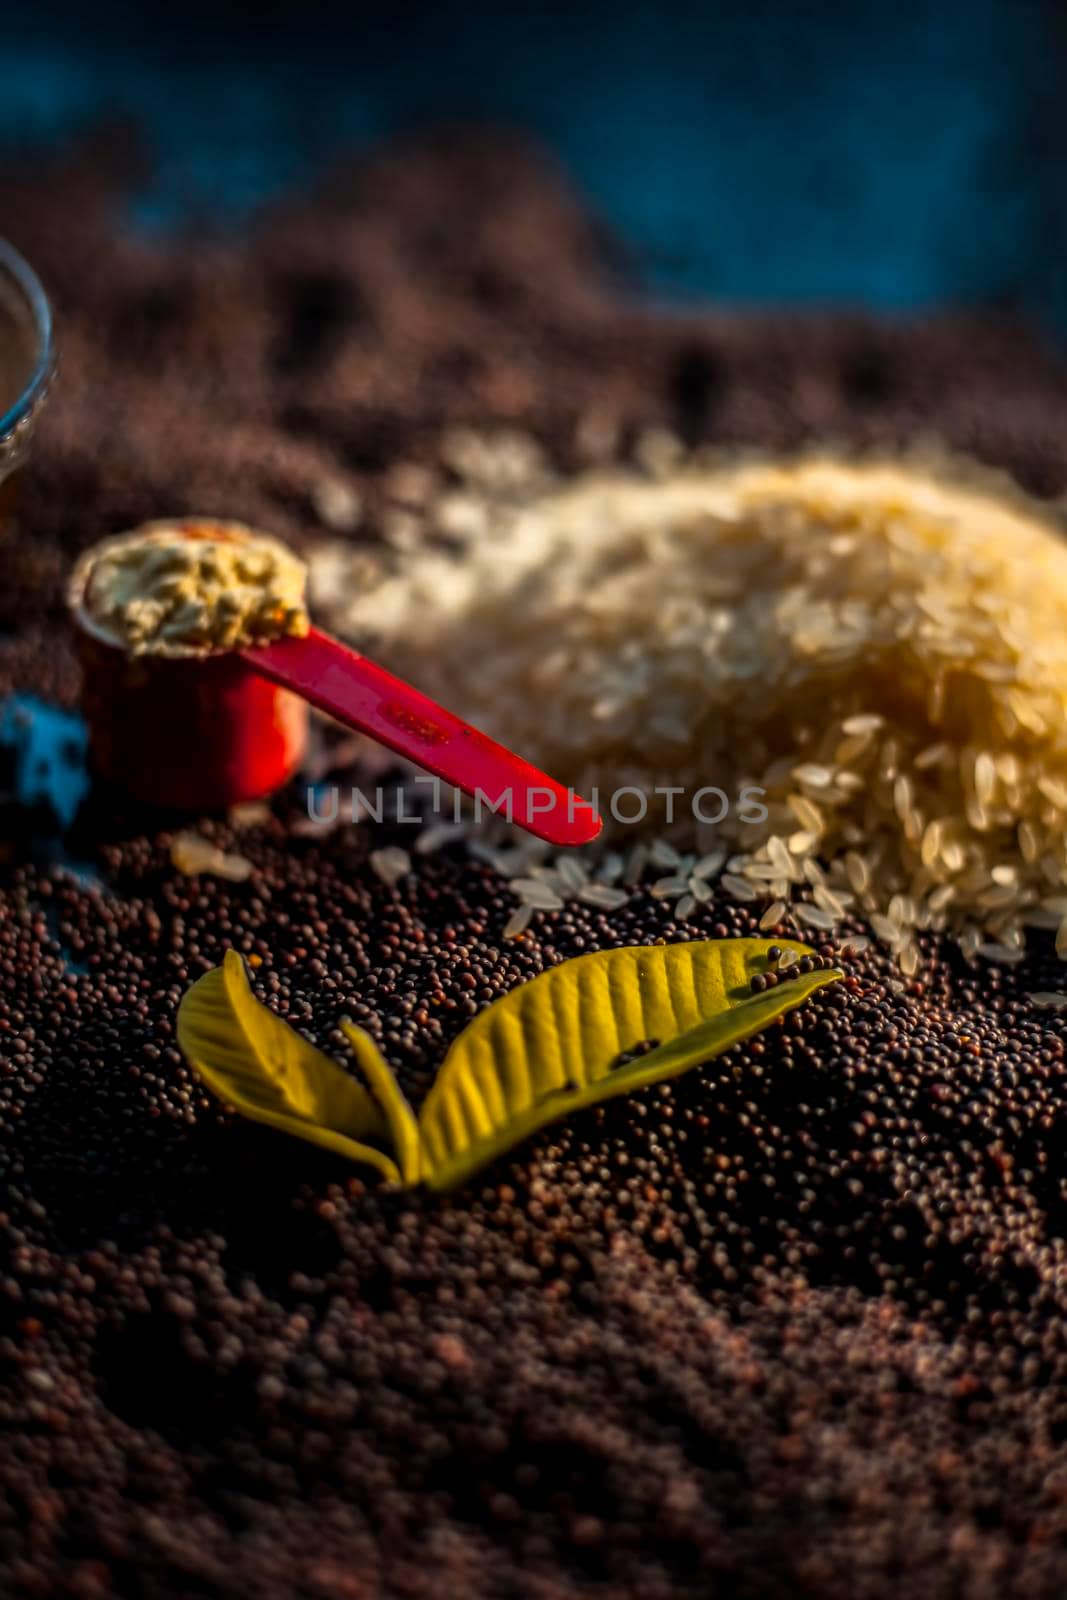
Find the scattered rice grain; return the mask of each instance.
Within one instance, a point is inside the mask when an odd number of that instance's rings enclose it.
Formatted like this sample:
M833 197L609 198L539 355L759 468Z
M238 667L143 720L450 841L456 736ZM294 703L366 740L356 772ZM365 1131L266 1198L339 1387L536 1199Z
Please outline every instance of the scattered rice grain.
M776 900L764 911L759 921L759 927L761 931L766 931L780 924L787 912L787 904L781 900Z
M818 906L804 902L796 905L795 912L799 921L816 929L828 931L833 929L836 919L830 912Z
M626 904L630 898L625 890L596 882L585 883L578 893L577 898L584 903L606 910L617 910Z
M503 938L508 939L517 938L528 928L533 915L533 907L527 904L521 904L513 911L506 924L503 931Z
M653 897L659 899L666 899L673 898L688 891L689 881L687 877L679 875L672 875L657 880L652 884L650 892Z
M1028 994L1028 998L1038 1009L1048 1009L1058 1011L1067 1009L1067 993L1052 991L1039 991Z
M170 849L170 860L178 871L187 875L205 874L240 883L249 880L253 871L253 864L242 855L226 852L194 831L183 831L174 836Z
M387 846L370 853L369 860L372 870L388 887L395 887L411 870L411 859L407 851L397 846Z
M509 880L509 888L519 896L521 903L536 910L547 911L561 910L565 902L552 886L535 877L519 877Z
M724 873L721 880L722 886L735 900L745 903L755 901L758 897L756 889L750 882L732 873Z

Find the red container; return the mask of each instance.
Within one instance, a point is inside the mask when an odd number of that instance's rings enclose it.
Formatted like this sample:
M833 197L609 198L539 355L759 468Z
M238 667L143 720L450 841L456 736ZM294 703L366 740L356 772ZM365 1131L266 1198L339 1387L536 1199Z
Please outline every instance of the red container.
M300 766L307 743L308 707L304 701L254 672L234 650L177 656L133 655L96 622L86 605L86 591L93 563L119 539L102 542L82 555L70 579L67 598L76 631L84 678L83 706L88 725L92 765L98 774L144 802L181 810L208 811L263 797L282 786ZM195 538L248 539L251 531L238 524L195 520L151 524Z

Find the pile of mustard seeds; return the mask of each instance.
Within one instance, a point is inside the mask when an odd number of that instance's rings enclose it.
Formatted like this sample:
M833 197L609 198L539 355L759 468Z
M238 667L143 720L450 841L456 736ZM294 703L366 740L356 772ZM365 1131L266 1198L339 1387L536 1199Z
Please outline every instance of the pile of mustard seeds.
M915 931L923 965L911 979L878 939L805 1009L705 1069L550 1128L454 1197L389 1196L313 1147L237 1122L199 1090L173 1039L180 994L230 946L246 956L258 997L339 1058L343 1014L372 1031L417 1109L452 1038L494 998L565 958L618 944L753 935L775 903L734 897L739 875L656 836L640 875L606 857L510 939L516 897L495 867L446 837L424 856L414 827L310 823L303 782L259 812L169 821L93 794L63 837L41 798L34 713L78 698L63 592L72 558L108 533L169 513L234 517L373 577L409 542L447 549L483 516L488 486L518 502L596 464L655 479L711 445L786 457L808 444L890 456L923 430L1047 497L1067 488L1067 364L1009 318L671 315L612 297L598 230L555 176L511 140L478 129L390 148L272 211L240 239L143 237L116 225L129 142L97 140L54 162L0 173L0 211L62 312L63 373L21 486L15 535L0 538L0 682L16 744L0 748L0 1242L0 1590L6 1596L437 1600L501 1594L516 1600L704 1600L713 1593L763 1600L1062 1600L1067 1532L1067 1288L1062 1150L1067 1129L1067 1017L1029 998L1062 986L1053 930L1029 929L1021 962L986 962L932 929ZM350 741L323 728L304 782L365 784ZM859 906L810 941L829 954L864 936Z

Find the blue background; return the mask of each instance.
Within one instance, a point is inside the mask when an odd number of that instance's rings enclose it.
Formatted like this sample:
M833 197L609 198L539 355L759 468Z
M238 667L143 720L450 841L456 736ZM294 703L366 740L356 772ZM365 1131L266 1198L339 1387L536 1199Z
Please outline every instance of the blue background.
M131 118L145 129L154 164L132 207L137 226L161 229L192 217L237 224L271 194L306 179L338 153L441 118L487 118L525 127L551 149L603 218L623 237L644 280L665 298L698 295L729 303L863 304L895 311L951 304L1019 306L1067 329L1067 295L1061 261L1067 237L1067 148L1061 110L1067 31L1061 7L1038 0L947 0L937 7L904 0L880 9L833 3L616 6L505 5L488 10L442 2L369 12L291 4L244 15L194 2L151 12L141 6L7 6L0 21L0 150L34 150L104 117Z

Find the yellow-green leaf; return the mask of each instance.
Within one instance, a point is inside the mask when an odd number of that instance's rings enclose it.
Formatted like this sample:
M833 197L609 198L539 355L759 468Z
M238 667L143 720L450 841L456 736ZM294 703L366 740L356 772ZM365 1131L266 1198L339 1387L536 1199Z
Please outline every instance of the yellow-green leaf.
M414 1115L392 1072L371 1036L346 1018L340 1024L366 1080L381 1106L389 1128L393 1147L398 1159L401 1179L409 1186L417 1183L420 1176L420 1140Z
M178 1043L200 1077L216 1095L248 1117L370 1165L391 1181L399 1181L398 1164L367 1140L389 1141L389 1122L367 1090L254 997L240 956L229 950L222 965L198 979L181 1000L177 1021Z
M451 1046L418 1119L424 1181L437 1190L451 1187L537 1129L571 1111L675 1075L713 1057L801 1003L811 992L841 976L836 970L815 970L757 994L750 988L752 975L767 971L767 952L774 942L798 959L812 953L806 946L786 940L722 940L609 950L572 959L514 990L476 1017ZM613 1069L619 1056L646 1040L662 1041L655 1050Z

